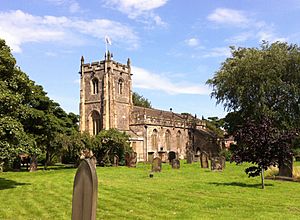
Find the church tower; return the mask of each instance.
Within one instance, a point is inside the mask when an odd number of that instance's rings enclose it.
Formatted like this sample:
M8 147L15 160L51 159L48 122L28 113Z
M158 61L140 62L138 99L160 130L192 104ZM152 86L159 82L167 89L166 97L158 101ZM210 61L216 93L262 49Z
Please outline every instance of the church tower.
M105 59L101 61L89 63L84 63L84 57L81 58L80 75L80 132L88 131L90 135L95 135L101 131L99 130L106 129L115 128L122 131L128 131L129 129L130 116L132 109L132 86L130 61L129 58L126 65L117 62L112 59L112 54L108 51L105 55Z

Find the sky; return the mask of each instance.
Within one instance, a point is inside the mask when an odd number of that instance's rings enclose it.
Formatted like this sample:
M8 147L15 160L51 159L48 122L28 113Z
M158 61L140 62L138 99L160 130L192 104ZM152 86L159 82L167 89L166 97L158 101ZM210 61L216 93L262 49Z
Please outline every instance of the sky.
M300 0L166 0L0 0L0 38L5 39L17 61L17 65L48 93L49 97L60 104L65 111L79 114L79 76L80 58L84 55L85 63L103 60L106 46L104 38L108 35L113 43L107 47L113 54L116 61L126 64L127 58L131 59L133 78L133 91L137 92L150 100L154 108L165 110L172 108L174 112L195 114L199 117L224 117L227 113L221 104L216 105L216 100L209 97L212 89L206 85L206 81L214 76L224 61L231 55L229 46L242 47L258 47L264 39L269 42L282 41L300 45Z

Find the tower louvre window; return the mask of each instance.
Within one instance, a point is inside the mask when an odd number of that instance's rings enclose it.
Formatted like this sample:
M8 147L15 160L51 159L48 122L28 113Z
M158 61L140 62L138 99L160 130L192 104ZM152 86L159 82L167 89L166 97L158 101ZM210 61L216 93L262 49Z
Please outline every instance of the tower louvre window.
M98 79L93 79L92 82L92 94L98 94L99 92L99 83Z
M120 78L118 81L118 94L123 94L123 90L124 88L123 89L124 85L124 80Z

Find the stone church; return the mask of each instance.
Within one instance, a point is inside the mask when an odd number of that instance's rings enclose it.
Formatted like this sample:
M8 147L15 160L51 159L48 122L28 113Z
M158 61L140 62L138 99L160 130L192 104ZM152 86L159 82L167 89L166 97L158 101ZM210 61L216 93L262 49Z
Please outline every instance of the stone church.
M217 155L220 149L217 137L205 127L205 122L189 114L180 114L169 111L134 106L132 100L132 75L130 59L128 59L126 64L122 64L112 59L112 54L108 51L105 55L105 60L85 64L83 56L81 59L80 72L80 132L88 131L91 135L95 135L103 129L115 128L130 135L130 140L132 148L137 154L137 161L150 161L155 156L160 156L164 162L167 160L168 152L173 151L176 153L178 158L183 159L190 155L197 161L203 151L210 156Z

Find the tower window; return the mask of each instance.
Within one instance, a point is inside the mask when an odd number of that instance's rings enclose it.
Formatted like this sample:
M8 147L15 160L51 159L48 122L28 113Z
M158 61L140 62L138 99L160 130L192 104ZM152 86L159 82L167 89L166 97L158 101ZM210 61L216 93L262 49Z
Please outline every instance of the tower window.
M124 88L124 83L123 79L119 79L118 84L118 94L123 94L123 88L124 90L123 86Z
M98 79L93 79L92 82L92 94L98 94L99 92L99 84Z

